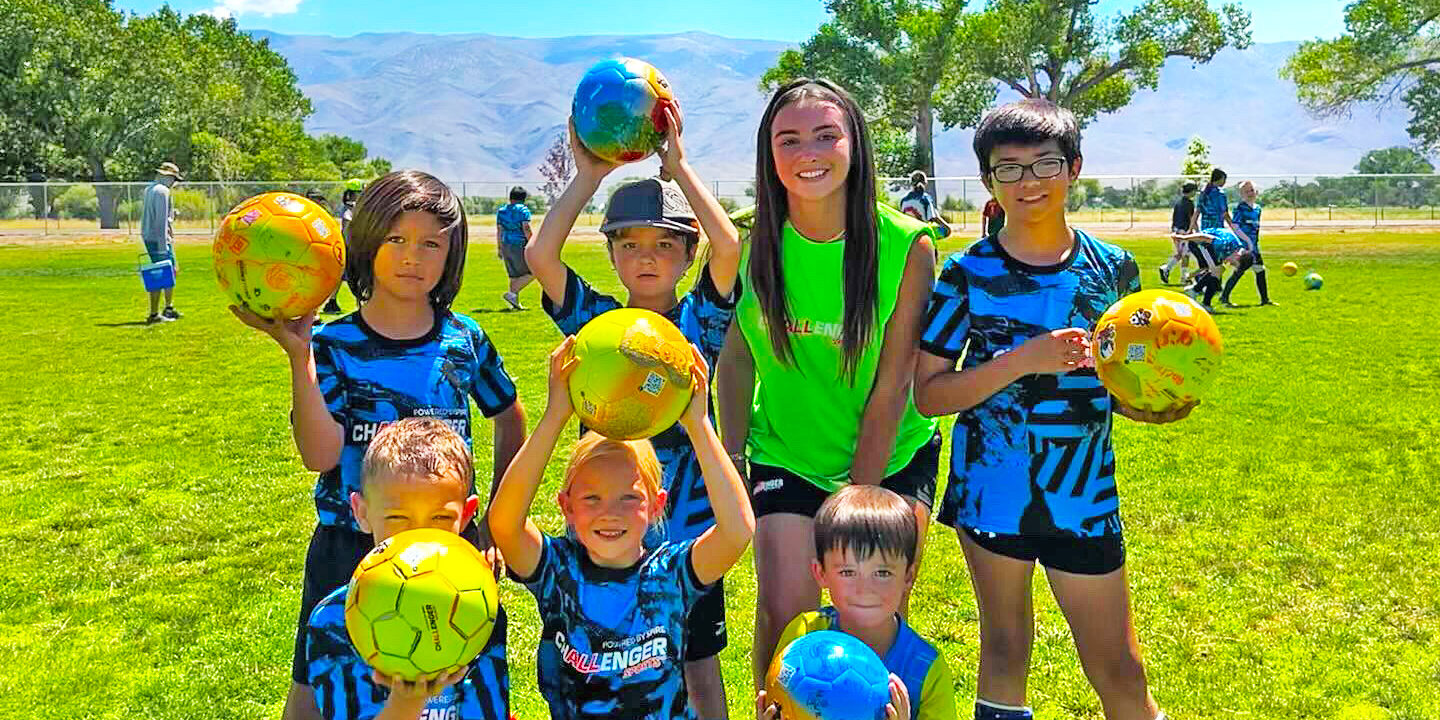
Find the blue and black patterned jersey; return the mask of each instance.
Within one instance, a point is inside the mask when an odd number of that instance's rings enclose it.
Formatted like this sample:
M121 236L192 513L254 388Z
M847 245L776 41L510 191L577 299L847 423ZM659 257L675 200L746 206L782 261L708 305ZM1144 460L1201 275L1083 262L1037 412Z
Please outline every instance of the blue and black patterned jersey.
M1232 255L1247 248L1244 243L1233 231L1226 228L1210 228L1205 231L1214 237L1211 246L1212 255L1217 263L1223 262Z
M1223 189L1213 184L1208 184L1200 194L1198 204L1200 215L1199 228L1203 230L1224 226L1224 216L1228 211L1228 200Z
M695 720L689 708L684 673L687 614L706 589L695 576L691 560L692 541L661 543L632 568L604 568L594 564L581 544L570 537L545 537L539 564L531 578L517 578L534 594L543 625L537 655L538 684L553 720L596 720L622 717L628 720Z
M1262 208L1258 203L1253 205L1242 201L1236 205L1232 215L1232 222L1254 242L1258 243L1260 231L1260 224Z
M307 654L308 677L321 713L326 720L371 720L382 710L389 695L390 689L372 682L372 669L357 653L350 641L345 627L344 606L348 590L348 585L339 588L316 606L309 619ZM469 672L463 680L430 699L418 720L507 720L509 716L509 680L503 631L498 626L490 641L470 666Z
M511 245L525 246L527 242L524 232L523 225L532 220L532 213L526 205L519 203L510 203L501 207L496 214L497 225L500 229L500 238L502 242Z
M676 424L651 439L664 473L664 483L668 496L666 535L671 541L694 539L714 524L713 513L692 444L680 424ZM733 315L739 279L728 297L719 296L707 265L701 271L693 289L680 298L676 306L664 314L701 353L713 371ZM599 292L568 267L564 302L557 307L546 294L541 304L564 335L572 335L597 315L623 306L616 298ZM710 415L714 422L713 402Z
M953 429L951 471L939 519L948 525L995 533L1046 536L1098 536L1120 531L1112 434L1111 398L1091 367L1063 373L1026 375L975 406L958 414ZM1130 253L1076 230L1074 248L1068 261L1049 267L1028 266L1011 257L994 238L983 238L947 260L931 295L921 339L921 348L937 356L962 361L962 371L975 368L1041 334L1070 327L1092 328L1106 309L1119 298L1139 290L1138 267Z
M321 474L314 492L319 523L357 528L348 503L349 493L360 490L362 461L371 438L388 423L414 416L432 416L447 422L470 444L471 418L468 398L472 398L485 417L492 417L509 408L516 401L516 389L490 339L470 317L447 312L438 313L432 331L417 339L393 340L376 333L357 312L321 327L312 338L318 381L329 411L344 430L344 444L338 466Z

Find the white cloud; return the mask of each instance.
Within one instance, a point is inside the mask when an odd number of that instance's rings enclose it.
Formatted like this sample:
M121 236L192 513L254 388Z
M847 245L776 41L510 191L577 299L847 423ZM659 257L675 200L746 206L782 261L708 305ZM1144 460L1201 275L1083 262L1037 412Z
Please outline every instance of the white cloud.
M212 8L203 12L219 18L226 18L249 14L257 14L268 17L274 15L291 14L297 12L301 0L219 0L219 4Z

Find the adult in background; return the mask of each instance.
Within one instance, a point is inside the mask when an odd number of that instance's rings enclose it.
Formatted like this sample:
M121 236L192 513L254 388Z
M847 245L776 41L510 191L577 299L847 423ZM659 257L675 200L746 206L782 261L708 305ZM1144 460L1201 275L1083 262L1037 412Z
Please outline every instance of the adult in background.
M178 269L173 250L174 235L172 217L171 188L183 178L179 169L173 162L164 162L157 168L155 180L144 191L141 221L142 240L152 263L169 260L178 274ZM160 291L149 291L150 312L145 323L152 324L180 319L181 315L173 306L173 286ZM161 312L159 303L163 291L165 306Z
M524 187L516 186L509 191L509 202L498 209L496 216L497 254L503 262L509 279L509 290L502 298L515 310L524 310L519 300L519 293L534 279L525 258L525 248L532 235L530 222L532 215L530 210L525 204L528 194Z
M928 179L924 171L916 170L910 175L911 191L903 197L900 206L901 211L936 227L938 238L944 238L950 236L951 228L943 216L934 198L928 194Z
M1005 211L994 197L991 197L982 209L982 224L984 235L988 237L997 236L1005 224Z

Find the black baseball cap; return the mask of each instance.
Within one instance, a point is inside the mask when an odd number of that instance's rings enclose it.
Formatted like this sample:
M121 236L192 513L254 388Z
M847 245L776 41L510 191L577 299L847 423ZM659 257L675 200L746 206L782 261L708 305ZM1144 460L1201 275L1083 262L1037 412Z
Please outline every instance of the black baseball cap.
M675 183L662 181L657 178L649 178L620 186L611 196L600 231L607 234L621 229L633 227L655 227L693 234L699 234L698 223L692 209L683 193Z

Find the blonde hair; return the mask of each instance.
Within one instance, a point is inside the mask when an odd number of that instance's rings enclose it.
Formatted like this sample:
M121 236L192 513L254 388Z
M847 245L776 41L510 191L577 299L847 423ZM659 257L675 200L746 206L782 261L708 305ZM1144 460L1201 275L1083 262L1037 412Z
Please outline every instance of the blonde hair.
M610 457L623 457L634 465L645 486L649 498L653 500L659 496L662 486L663 471L650 440L615 440L589 430L575 445L565 474L561 492L568 492L580 469L590 461Z
M389 424L376 434L369 445L362 464L362 489L376 479L400 476L419 476L434 479L451 478L460 480L467 495L473 486L474 473L471 453L465 440L445 422L432 417L411 417Z
M1243 193L1250 191L1257 191L1257 190L1253 182L1249 180L1244 180L1237 185L1237 189Z

